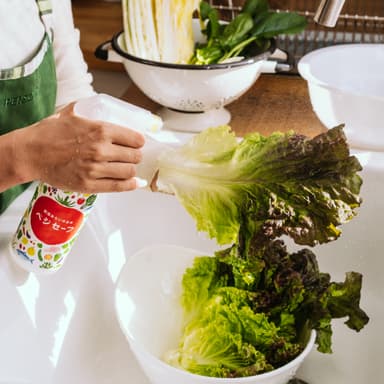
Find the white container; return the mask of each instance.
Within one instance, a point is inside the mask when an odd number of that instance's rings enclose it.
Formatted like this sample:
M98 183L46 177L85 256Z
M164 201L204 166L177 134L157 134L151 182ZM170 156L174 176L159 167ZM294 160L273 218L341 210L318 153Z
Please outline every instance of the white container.
M41 182L37 187L28 207L21 220L11 242L11 253L16 263L25 270L37 273L47 273L56 271L61 268L84 224L96 200L97 194L86 194L61 190L45 183ZM159 117L144 109L104 94L99 94L76 102L74 111L79 116L93 120L100 120L124 126L143 133L155 133L162 127L162 121Z
M79 116L90 119L106 121L114 124L121 125L140 132L144 134L149 133L156 132L162 128L163 123L160 117L143 108L137 106L106 94L97 94L97 95L82 99L77 102L74 108L74 112Z
M384 44L344 44L318 49L306 55L299 61L298 66L299 73L307 82L311 101L314 111L322 123L328 128L341 124L345 124L345 131L350 145L355 148L384 151L384 131L383 127L384 111Z
M174 245L154 245L143 249L129 257L121 272L116 286L115 303L118 318L121 328L127 339L131 349L138 361L143 371L153 384L286 384L295 374L300 365L310 352L315 342L314 330L306 347L300 355L286 365L272 371L254 376L238 378L217 378L198 375L173 367L165 363L162 358L166 352L177 347L182 329L182 309L180 303L181 285L182 277L186 268L192 266L194 258L199 255L207 255L203 252Z

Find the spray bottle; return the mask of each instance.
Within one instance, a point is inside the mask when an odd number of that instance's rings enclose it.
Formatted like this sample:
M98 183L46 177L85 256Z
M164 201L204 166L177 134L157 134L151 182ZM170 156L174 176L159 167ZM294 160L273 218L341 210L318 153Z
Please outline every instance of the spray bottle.
M19 266L28 271L39 273L48 273L56 271L61 268L97 199L97 194L87 194L61 190L41 181L37 186L28 207L25 212L12 239L10 247L13 258ZM162 126L162 121L159 117L144 109L105 94L100 94L78 101L74 108L75 114L88 119L106 121L135 129L145 134L158 131Z

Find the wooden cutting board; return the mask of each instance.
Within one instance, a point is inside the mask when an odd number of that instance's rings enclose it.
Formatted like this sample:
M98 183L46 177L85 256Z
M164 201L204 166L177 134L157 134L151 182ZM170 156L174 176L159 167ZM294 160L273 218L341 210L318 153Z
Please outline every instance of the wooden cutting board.
M292 130L310 137L312 137L327 130L318 119L312 109L306 83L301 77L293 75L261 75L252 88L248 91L236 101L226 107L231 113L232 118L230 124L232 128L239 137L251 132L258 132L267 136L275 131L285 132ZM133 84L132 84L121 98L129 102L145 108L155 113L161 107L148 98Z

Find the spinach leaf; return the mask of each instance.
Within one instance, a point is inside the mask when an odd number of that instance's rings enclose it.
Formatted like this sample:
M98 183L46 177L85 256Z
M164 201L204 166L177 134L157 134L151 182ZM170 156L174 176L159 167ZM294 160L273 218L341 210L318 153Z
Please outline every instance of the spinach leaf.
M253 54L260 52L265 45L266 41L280 34L286 34L297 33L303 30L307 26L306 18L295 13L285 12L273 12L269 10L268 0L246 0L239 14L230 22L226 24L220 21L218 11L205 1L201 1L199 9L200 13L200 19L203 26L202 32L207 36L207 41L203 44L198 44L194 54L190 60L190 64L198 64L205 65L215 63L220 63L233 57L243 56L250 52Z
M212 45L212 41L220 35L220 30L221 28L219 20L219 15L217 10L213 8L205 1L200 1L200 19L207 22L205 29L203 31L207 36L208 45Z
M252 16L256 16L256 15L268 12L269 8L269 5L267 0L246 0L242 8L241 12L245 12L251 14Z
M306 19L298 14L293 12L269 12L262 20L255 24L251 32L252 36L259 38L271 38L277 35L282 34L290 34L297 33L301 31L306 27L307 23Z
M248 13L240 13L237 17L233 19L230 23L226 25L224 29L223 34L220 40L222 45L227 48L232 48L240 42L247 37L248 32L253 28L253 23L252 16Z

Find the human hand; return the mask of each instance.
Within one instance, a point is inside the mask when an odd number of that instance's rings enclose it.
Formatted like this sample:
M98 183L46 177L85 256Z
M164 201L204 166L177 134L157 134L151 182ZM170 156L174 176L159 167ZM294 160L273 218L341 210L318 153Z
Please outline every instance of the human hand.
M107 192L133 190L141 185L141 181L135 177L136 173L135 165L141 161L142 155L140 148L145 144L143 135L133 130L106 122L88 120L75 115L73 110L74 104L71 104L59 112L28 127L18 130L18 136L19 148L24 148L24 152L18 151L19 160L22 165L22 172L27 180L40 180L61 189L89 193Z

